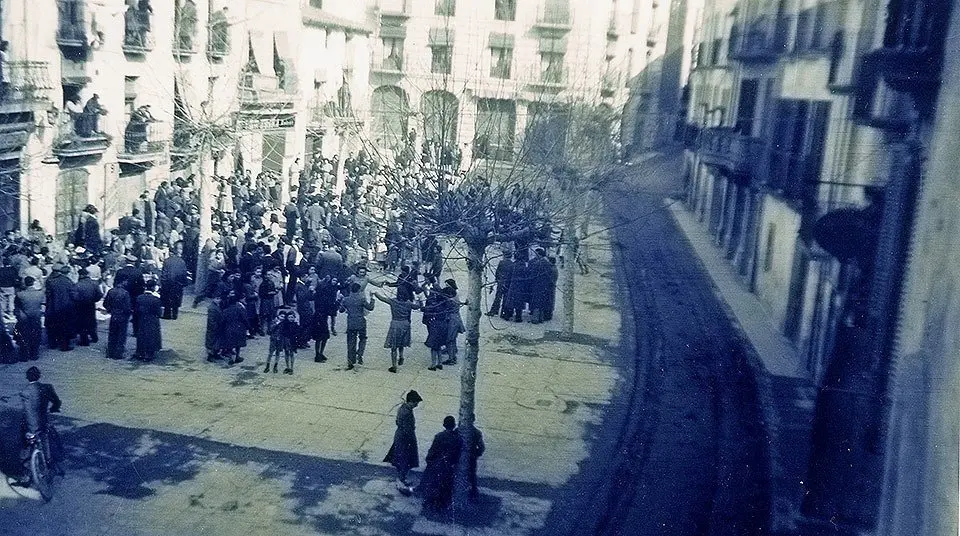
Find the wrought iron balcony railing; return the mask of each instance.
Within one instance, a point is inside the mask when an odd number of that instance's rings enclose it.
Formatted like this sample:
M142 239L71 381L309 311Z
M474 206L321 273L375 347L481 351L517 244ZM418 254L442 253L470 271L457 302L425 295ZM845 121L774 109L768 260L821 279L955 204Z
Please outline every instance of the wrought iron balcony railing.
M153 50L154 46L154 40L151 30L151 21L152 13L145 9L140 9L138 4L138 7L130 6L125 13L123 50L126 54L139 55Z
M118 161L126 163L142 163L156 160L161 158L165 152L170 138L170 132L165 123L158 121L141 121L132 119L123 130L121 138L123 142L118 148Z
M547 0L539 9L534 27L539 29L565 32L572 29L572 24L570 15L569 6L565 0Z
M707 165L716 167L731 175L747 177L754 176L754 170L757 162L762 153L763 141L743 134L731 127L710 127L702 130L699 134L698 152L702 162Z
M239 90L240 105L251 106L291 106L296 96L296 84L290 79L247 72L241 75Z

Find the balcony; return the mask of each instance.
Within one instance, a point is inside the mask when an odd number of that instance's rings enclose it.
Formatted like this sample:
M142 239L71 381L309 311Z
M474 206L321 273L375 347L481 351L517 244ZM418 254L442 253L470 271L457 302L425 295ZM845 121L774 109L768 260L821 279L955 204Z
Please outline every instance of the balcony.
M277 77L248 72L241 74L239 88L239 99L242 110L246 112L255 112L260 111L272 113L282 110L292 111L296 95L295 85L289 81L283 83Z
M86 49L89 43L84 21L86 5L85 0L57 0L58 16L58 25L56 35L57 45L67 49Z
M760 157L763 145L762 140L744 135L730 127L710 127L702 130L699 135L698 152L702 163L721 170L731 177L753 177L756 163Z
M154 41L152 33L150 32L151 24L150 18L152 15L149 11L140 9L130 5L124 15L125 19L124 23L125 27L124 35L124 39L122 47L125 54L133 56L141 56L154 49Z
M404 72L404 58L402 53L398 54L386 54L382 51L374 57L371 62L371 74L401 76Z
M100 133L92 133L88 136L82 137L71 131L63 130L57 138L52 149L53 156L62 159L89 157L100 157L110 144L111 138L104 134ZM72 125L68 123L63 128L72 130Z
M50 96L53 86L49 74L49 63L41 61L10 61L5 65L8 77L6 92L0 99L0 103L4 104L17 103L26 104L34 102L50 100Z
M198 19L196 11L196 6L191 2L184 2L179 4L175 10L174 31L173 35L172 52L174 56L179 59L186 59L196 54L197 24Z
M558 33L564 33L568 32L572 29L572 25L570 16L569 5L565 0L551 0L541 6L538 12L536 21L532 28L545 32Z
M123 144L119 147L117 156L120 163L145 165L158 161L164 156L169 138L169 133L164 123L157 121L151 121L147 122L131 119L122 133Z
M789 20L785 17L780 16L774 17L760 16L746 24L735 24L730 30L728 59L747 63L773 63L785 52L789 33Z
M318 99L314 101L310 108L310 128L316 130L325 131L332 128L335 131L345 129L351 125L357 126L362 125L363 121L356 116L352 110L344 110L336 100L330 100L325 102Z
M526 84L533 88L551 92L556 92L567 88L568 84L568 72L566 67L544 67L536 66L530 70L526 79Z
M922 119L929 119L933 113L939 88L945 41L952 2L945 0L896 0L889 3L882 47L863 56L857 68L855 93L855 117L863 118L876 117L884 102L895 106L882 114L882 117L903 118L896 106L898 100L911 99ZM903 127L901 120L890 125L896 128Z

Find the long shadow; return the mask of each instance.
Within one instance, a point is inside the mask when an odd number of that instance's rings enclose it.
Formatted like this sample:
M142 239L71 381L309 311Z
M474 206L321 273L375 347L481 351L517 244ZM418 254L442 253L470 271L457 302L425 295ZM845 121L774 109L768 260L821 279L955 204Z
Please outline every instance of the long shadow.
M420 513L420 507L407 500L402 508L396 507L397 496L393 487L394 471L391 467L332 460L318 457L251 447L243 447L184 435L118 426L104 423L81 425L64 418L58 418L55 423L65 444L67 473L92 480L101 485L93 493L113 496L132 501L148 501L163 486L174 486L197 478L211 461L257 469L260 479L290 482L290 489L282 495L295 519L294 524L310 526L319 533L354 534L363 524L370 533L409 534L415 522L422 517L432 521L452 522L451 516ZM482 527L491 526L500 519L504 509L500 497L486 495L475 504L470 518L458 520L461 525ZM481 479L481 486L501 492L512 492L522 496L542 499L547 491L544 486L494 479ZM357 493L365 494L363 508L353 512L349 500L341 501L340 491L347 497ZM5 461L13 455L5 444L0 460L5 473L17 464ZM7 421L13 417L4 412L2 430L6 438ZM381 486L367 489L372 484Z

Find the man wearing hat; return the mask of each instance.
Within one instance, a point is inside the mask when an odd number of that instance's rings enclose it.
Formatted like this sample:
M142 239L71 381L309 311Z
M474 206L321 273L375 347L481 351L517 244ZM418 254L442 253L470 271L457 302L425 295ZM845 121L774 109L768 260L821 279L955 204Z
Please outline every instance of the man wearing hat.
M59 264L53 267L53 272L46 282L46 325L48 336L48 342L51 349L58 348L62 351L71 351L72 331L71 327L75 320L75 309L73 296L75 295L75 283L69 278L70 266Z
M75 321L79 338L79 346L85 346L98 342L97 330L96 305L103 296L99 283L90 279L87 268L80 268L79 273L79 278L74 287L74 292L73 296L75 308L77 313Z
M419 467L419 460L415 418L413 411L423 399L416 390L410 390L406 395L403 403L399 406L396 417L397 426L392 444L383 461L392 465L397 469L398 477L397 487L403 494L408 495L412 493L412 489L406 479L410 469Z
M88 204L83 210L80 223L74 235L74 244L78 246L82 246L94 256L99 256L103 248L103 244L98 221L95 216L98 211L94 205Z

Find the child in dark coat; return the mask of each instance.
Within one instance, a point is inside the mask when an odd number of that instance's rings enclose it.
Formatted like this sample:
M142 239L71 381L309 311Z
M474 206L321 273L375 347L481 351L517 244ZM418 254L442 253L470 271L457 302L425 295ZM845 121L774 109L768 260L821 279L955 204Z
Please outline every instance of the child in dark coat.
M293 374L293 366L295 353L297 349L297 340L300 330L295 311L288 309L282 308L277 311L276 316L270 326L270 342L268 359L264 372L269 372L272 359L274 373L278 372L278 365L281 351L284 355L285 365L284 374Z

